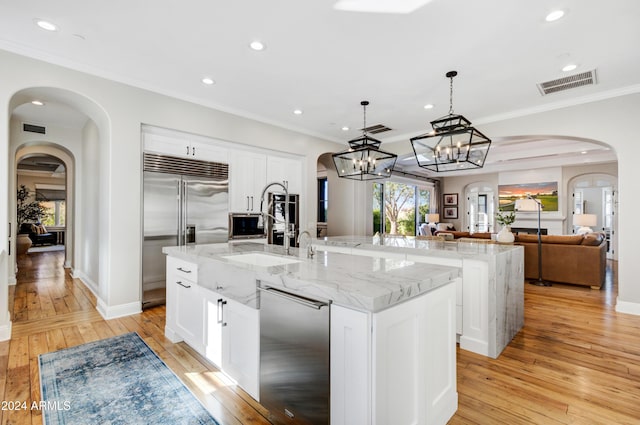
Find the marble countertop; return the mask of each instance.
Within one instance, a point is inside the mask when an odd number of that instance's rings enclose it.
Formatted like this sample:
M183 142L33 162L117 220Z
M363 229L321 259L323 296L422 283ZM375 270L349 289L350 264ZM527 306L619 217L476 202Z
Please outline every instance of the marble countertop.
M333 236L320 239L313 239L312 244L320 249L323 245L343 248L393 253L399 253L413 255L432 256L456 259L468 258L481 259L487 259L515 249L524 249L517 245L507 244L484 243L426 240L419 240L412 237L386 237L388 238L365 236Z
M255 286L239 283L238 288L229 288L231 281L239 281L248 274L255 280L275 286L289 289L299 294L323 300L330 300L337 304L367 311L376 312L446 284L460 275L460 268L420 263L397 259L349 255L325 251L319 252L311 259L306 258L306 249L291 248L291 255L285 258L299 260L294 263L267 267L248 264L233 260L232 256L249 253L259 253L274 256L284 256L284 249L280 246L247 242L245 243L198 245L163 248L164 254L199 264L198 285L216 290L224 286L226 294L247 305L255 300ZM220 279L227 279L222 284Z

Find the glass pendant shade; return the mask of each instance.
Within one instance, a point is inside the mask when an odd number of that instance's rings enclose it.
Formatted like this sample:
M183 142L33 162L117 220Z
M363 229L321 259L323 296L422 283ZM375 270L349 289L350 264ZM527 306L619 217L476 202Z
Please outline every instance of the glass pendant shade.
M428 133L414 137L410 139L418 165L423 168L436 172L443 172L479 168L483 168L492 141L472 126L470 121L461 115L454 114L452 101L453 85L453 78L457 75L457 71L450 71L445 75L451 80L450 93L450 110L448 115L430 122L433 130Z
M368 136L365 132L361 137L348 141L349 149L333 154L332 157L339 177L357 180L370 180L388 178L390 177L397 159L397 155L383 151L379 149L381 142ZM365 107L369 104L366 100L360 103ZM366 118L364 127L366 129Z

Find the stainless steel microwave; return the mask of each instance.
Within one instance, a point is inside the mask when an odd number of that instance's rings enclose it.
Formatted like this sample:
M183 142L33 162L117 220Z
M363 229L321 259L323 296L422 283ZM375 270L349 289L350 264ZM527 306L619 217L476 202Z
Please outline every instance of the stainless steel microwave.
M258 225L260 214L256 213L229 213L229 239L250 239L265 238L266 236L264 228L258 228Z

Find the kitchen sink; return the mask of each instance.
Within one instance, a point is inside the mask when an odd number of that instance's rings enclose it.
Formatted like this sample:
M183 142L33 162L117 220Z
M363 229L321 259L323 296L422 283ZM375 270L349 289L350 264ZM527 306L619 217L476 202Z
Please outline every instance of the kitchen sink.
M298 263L301 261L291 257L280 256L257 253L247 253L245 254L240 254L221 256L227 260L239 262L256 266L265 267L277 266Z

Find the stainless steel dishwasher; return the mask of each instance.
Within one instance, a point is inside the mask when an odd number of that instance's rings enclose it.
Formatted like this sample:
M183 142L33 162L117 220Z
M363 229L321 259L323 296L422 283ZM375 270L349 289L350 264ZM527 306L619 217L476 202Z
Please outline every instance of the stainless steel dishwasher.
M260 403L270 411L270 420L275 424L287 424L324 425L329 424L329 394L330 369L329 354L330 302L313 300L262 284L259 286L260 324Z

